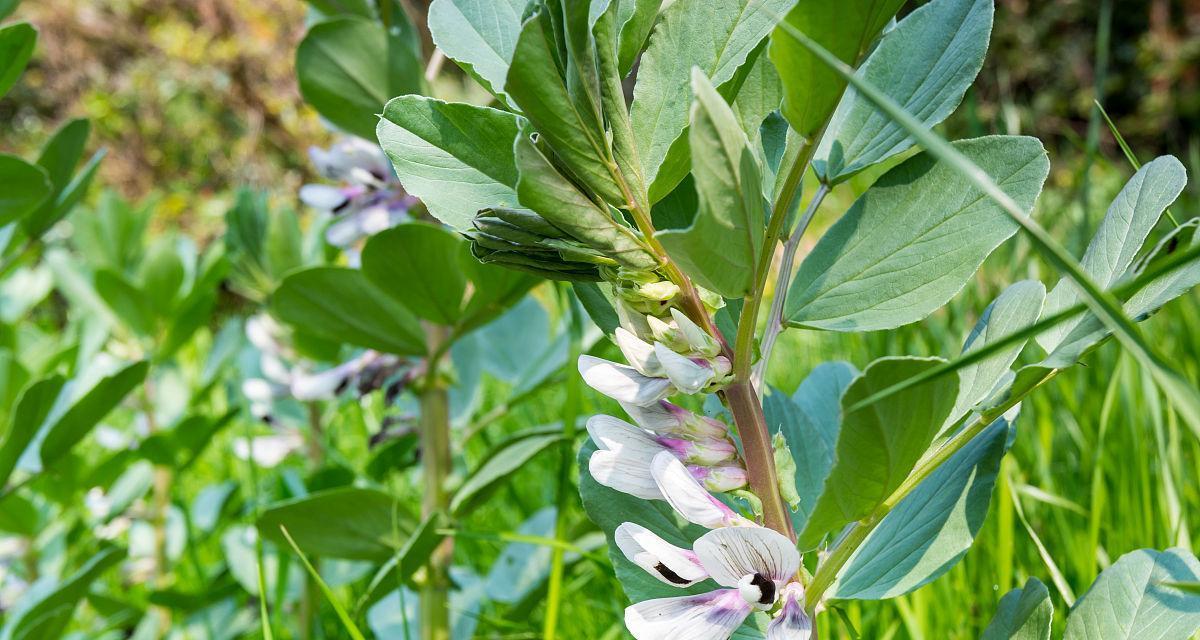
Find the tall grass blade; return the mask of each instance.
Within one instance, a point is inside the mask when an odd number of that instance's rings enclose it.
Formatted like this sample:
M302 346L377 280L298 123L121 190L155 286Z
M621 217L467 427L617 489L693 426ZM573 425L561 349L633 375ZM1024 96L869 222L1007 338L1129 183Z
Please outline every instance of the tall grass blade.
M924 150L961 173L987 196L1000 206L1026 233L1034 245L1054 267L1064 272L1081 290L1090 309L1150 373L1188 424L1200 437L1200 391L1165 362L1142 337L1133 321L1125 315L1117 299L1097 286L1087 275L1078 261L1032 218L1025 217L1019 205L984 171L960 153L938 135L927 128L876 87L855 74L854 70L799 30L782 20L779 25L782 31L810 51L910 134Z
M324 596L333 608L336 614L352 640L366 640L335 596L330 588L295 542L284 525L280 525L281 532L306 569L309 574L318 585Z

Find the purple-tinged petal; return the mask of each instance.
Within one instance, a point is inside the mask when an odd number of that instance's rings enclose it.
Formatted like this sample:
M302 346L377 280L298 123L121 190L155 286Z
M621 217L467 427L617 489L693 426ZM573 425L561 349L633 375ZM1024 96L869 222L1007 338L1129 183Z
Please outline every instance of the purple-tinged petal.
M752 609L741 597L735 589L713 591L705 594L648 600L633 604L625 610L625 624L636 640L727 640L747 618Z
M768 627L766 640L808 640L812 637L813 623L811 618L805 613L802 605L804 593L803 587L797 583L793 582L784 587L782 594L782 607Z

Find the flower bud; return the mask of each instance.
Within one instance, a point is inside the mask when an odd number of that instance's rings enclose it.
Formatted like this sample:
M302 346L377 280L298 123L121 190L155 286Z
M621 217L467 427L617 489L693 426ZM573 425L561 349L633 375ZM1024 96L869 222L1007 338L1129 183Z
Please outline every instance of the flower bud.
M689 465L687 470L711 492L729 492L746 486L748 482L746 472L743 468L736 466L724 466L708 467Z
M690 439L663 437L657 437L657 442L671 451L685 463L706 466L714 465L733 459L738 451L732 443L724 439L708 438Z
M618 327L614 333L614 339L628 363L644 375L658 377L663 376L663 369L654 351L654 347L622 327Z
M717 356L721 349L716 339L695 323L678 309L672 308L671 313L681 339L689 346L691 351L711 358Z

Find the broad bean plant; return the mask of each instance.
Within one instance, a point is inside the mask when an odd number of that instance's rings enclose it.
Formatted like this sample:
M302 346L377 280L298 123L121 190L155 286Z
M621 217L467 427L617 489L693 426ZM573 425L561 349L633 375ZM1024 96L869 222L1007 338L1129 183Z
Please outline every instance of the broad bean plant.
M375 131L401 182L437 220L470 240L470 254L482 264L569 283L585 309L619 348L621 362L582 354L576 364L585 384L620 404L624 414L589 417L578 490L590 518L605 532L616 573L630 601L624 623L638 640L757 638L796 640L817 637L818 619L844 600L880 600L909 593L949 570L968 551L987 511L1000 460L1017 434L1014 425L1024 398L1114 336L1154 378L1187 423L1200 434L1200 396L1134 326L1197 283L1195 220L1185 221L1151 243L1152 233L1187 181L1182 163L1166 156L1140 166L1117 196L1082 259L1069 254L1032 215L1052 164L1039 139L1012 134L948 141L932 130L956 109L983 64L994 17L993 0L931 0L897 18L904 0L807 1L435 0L427 18L433 43L491 94L491 107L409 93L388 101ZM993 251L1019 234L1062 276L1057 282L1017 281L985 308L952 359L891 354L869 363L830 362L816 367L790 397L765 385L764 372L781 331L884 332L928 318L960 291ZM1189 550L1139 551L1117 560L1075 605L1067 623L1067 638L1132 637L1187 638L1200 627L1194 584L1200 564ZM986 638L1048 638L1050 600L1045 586L1033 581L1004 599ZM457 305L463 289L441 284L445 272L398 268L434 242L396 244L373 287L402 282L404 291L436 282ZM820 237L805 245L806 231L830 192L854 177L872 182ZM1013 370L1020 357L1035 349L1043 356ZM372 271L372 241L363 254L363 269ZM459 321L430 311L425 321Z

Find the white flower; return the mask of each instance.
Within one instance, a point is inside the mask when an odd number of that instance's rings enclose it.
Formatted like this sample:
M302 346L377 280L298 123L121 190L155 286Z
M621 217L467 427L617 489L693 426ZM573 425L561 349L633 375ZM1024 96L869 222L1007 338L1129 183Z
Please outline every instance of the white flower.
M605 395L621 402L642 406L648 405L663 399L673 391L670 381L664 378L657 378L645 376L632 367L618 364L588 355L581 355L578 361L578 369L585 382L594 389Z
M656 454L650 465L651 474L665 500L685 519L696 524L712 529L720 527L754 525L750 521L737 514L729 507L711 495L684 465L672 453L664 451Z
M701 564L695 552L672 545L644 527L631 522L625 522L618 526L614 535L615 544L627 558L664 583L682 587L688 587L709 577L708 573Z
M599 448L589 459L589 472L600 484L640 498L666 500L653 471L655 459L661 452L680 460L701 465L728 461L736 455L736 448L726 440L709 439L698 441L658 436L611 416L597 415L588 420L586 427L590 435ZM704 466L685 467L685 472L698 479L706 479L714 473ZM729 483L728 473L720 477L725 484ZM744 485L745 481L723 490L730 490Z
M654 599L637 603L626 608L625 625L637 640L727 640L754 610L770 610L779 600L780 595L790 584L800 566L800 555L792 541L773 530L757 526L715 529L702 536L694 542L693 553L699 568L723 588L706 594ZM650 572L666 582L676 584L660 567L666 567L673 573L676 566L684 567L678 549L645 530L635 551L640 554L639 560L630 559L643 567L651 566ZM790 640L796 636L779 636Z
M246 460L252 455L255 463L260 467L267 468L276 466L286 458L289 454L303 446L304 440L298 432L290 431L276 434L255 437L248 441L245 437L235 439L233 443L233 452L239 459Z

